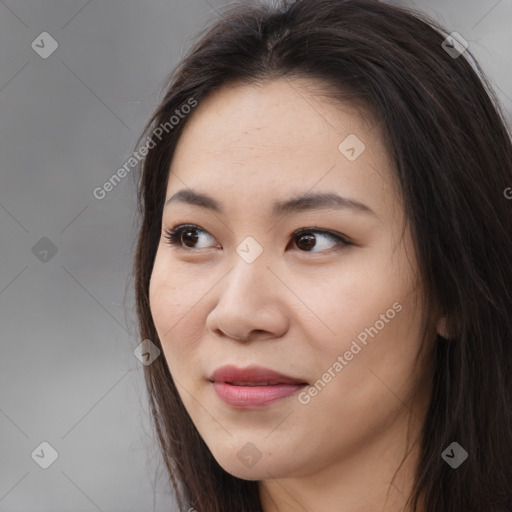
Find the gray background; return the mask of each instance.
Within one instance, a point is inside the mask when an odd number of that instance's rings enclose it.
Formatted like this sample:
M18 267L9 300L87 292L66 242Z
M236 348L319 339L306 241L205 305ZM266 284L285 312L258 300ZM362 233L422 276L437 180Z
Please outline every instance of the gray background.
M0 128L1 160L0 216L1 227L0 314L2 342L0 366L0 511L108 511L173 510L167 479L149 422L141 364L132 354L138 340L129 274L135 239L135 199L134 176L130 174L100 201L92 195L126 161L143 126L161 98L166 77L195 35L226 1L198 0L0 0ZM512 46L512 0L450 1L405 2L433 16L450 30L461 33L495 85L510 124L512 108L512 82L509 50ZM43 440L51 444L60 456L48 469L39 468L30 455ZM30 45L43 32L48 32L58 43L57 51L43 60ZM48 238L58 251L54 255L41 252L49 246Z

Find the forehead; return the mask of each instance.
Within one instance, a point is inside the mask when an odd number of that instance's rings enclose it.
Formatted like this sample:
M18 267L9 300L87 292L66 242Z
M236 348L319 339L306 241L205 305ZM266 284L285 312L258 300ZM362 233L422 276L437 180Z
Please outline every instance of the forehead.
M392 185L392 170L379 129L366 112L351 104L342 104L314 92L321 87L313 82L281 79L252 85L227 85L201 101L187 121L176 148L170 169L167 198L176 190L185 186L205 190L224 198L227 194L240 199L258 196L263 200L281 197L315 188L319 191L334 190L345 195L371 198L377 210L391 205L395 198L395 191ZM346 145L353 146L359 155L356 159L347 159Z
M221 153L228 149L232 150L239 149L241 154L252 150L255 153L271 149L279 153L291 148L297 151L307 143L307 148L314 144L320 150L331 146L330 136L334 136L334 142L351 130L369 138L367 132L373 132L374 121L368 118L368 113L361 108L348 103L342 104L324 96L326 88L303 79L290 80L278 79L249 85L237 83L228 84L201 101L187 122L176 151L175 158L179 159L185 146L192 144L199 150L198 137L200 143L207 144L209 150Z

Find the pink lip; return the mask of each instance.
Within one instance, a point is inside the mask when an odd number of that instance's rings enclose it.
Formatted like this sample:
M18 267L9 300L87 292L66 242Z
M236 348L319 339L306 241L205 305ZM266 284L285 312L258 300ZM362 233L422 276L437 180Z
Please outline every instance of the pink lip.
M278 400L289 396L306 385L304 381L287 376L265 368L254 366L243 369L232 366L224 366L215 371L210 378L218 397L227 404L237 408L254 409L266 407ZM251 386L231 384L238 382L242 383L259 382L268 382L269 385Z

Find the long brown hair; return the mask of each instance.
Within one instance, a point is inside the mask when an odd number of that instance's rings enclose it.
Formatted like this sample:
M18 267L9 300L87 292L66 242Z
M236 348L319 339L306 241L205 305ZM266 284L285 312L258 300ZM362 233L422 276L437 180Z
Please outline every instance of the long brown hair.
M446 49L447 31L420 13L370 0L296 0L269 4L248 2L229 8L206 30L172 74L165 96L142 135L153 142L143 163L138 194L141 222L133 269L140 337L161 346L149 308L149 284L161 231L161 220L171 159L181 133L192 112L175 124L169 121L176 111L201 100L229 82L236 81L249 84L275 78L312 78L325 83L334 99L363 101L382 122L418 256L428 306L425 318L436 308L447 314L448 339L436 338L432 397L423 429L420 460L411 497L414 512L422 495L426 512L508 512L512 511L512 204L504 190L512 188L512 144L495 94L469 50L457 56ZM257 482L241 480L227 473L217 463L185 410L163 356L144 369L155 428L181 511L193 508L200 512L262 512ZM455 471L442 460L441 452L455 440L469 453L469 458Z

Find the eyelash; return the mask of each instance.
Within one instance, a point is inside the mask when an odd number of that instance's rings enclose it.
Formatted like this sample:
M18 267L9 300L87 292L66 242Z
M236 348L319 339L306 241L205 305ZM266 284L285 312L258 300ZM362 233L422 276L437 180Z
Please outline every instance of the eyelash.
M187 229L192 229L210 234L196 225L189 224L188 224L174 226L173 228L166 230L164 236L170 246L190 251L194 251L196 249L183 246L180 240L181 234ZM291 237L292 239L304 234L313 233L319 233L327 235L336 240L338 246L344 247L352 245L346 238L334 232L327 230L316 228L302 228L292 233ZM332 248L325 251L320 251L320 253L325 252L332 252ZM313 251L299 251L307 253Z

